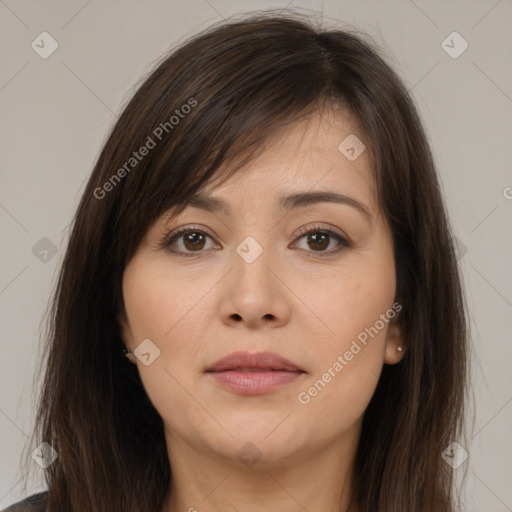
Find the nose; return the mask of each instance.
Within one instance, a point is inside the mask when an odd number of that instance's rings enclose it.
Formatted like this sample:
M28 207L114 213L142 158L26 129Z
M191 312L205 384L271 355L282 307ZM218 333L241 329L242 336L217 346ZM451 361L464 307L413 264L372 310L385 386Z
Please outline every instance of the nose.
M289 321L290 315L290 290L286 285L279 270L279 263L271 256L271 251L261 248L255 258L255 246L248 240L247 245L241 244L234 253L232 259L233 267L222 283L220 309L221 320L226 324L232 326L244 326L253 329L263 327L281 327Z

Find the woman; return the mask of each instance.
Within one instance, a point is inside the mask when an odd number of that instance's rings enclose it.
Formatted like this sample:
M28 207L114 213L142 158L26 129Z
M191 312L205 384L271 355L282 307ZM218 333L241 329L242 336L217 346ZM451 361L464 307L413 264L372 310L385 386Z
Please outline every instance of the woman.
M31 451L42 443L48 491L32 498L41 502L25 510L154 512L244 510L395 512L453 512L457 501L452 469L443 455L453 440L461 440L467 376L467 335L466 314L452 237L428 142L413 102L399 78L362 36L342 30L325 31L298 17L265 12L213 27L179 47L159 65L130 100L102 150L77 210L53 303L46 346L46 370Z

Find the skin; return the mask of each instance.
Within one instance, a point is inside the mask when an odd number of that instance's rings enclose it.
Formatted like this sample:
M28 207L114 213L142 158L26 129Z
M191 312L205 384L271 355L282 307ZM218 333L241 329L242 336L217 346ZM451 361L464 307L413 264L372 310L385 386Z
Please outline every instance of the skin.
M347 511L351 480L350 473L357 447L364 413L375 390L383 364L397 364L406 350L397 313L308 404L300 403L297 396L312 386L350 347L359 334L378 320L395 303L396 277L392 238L373 193L368 150L351 163L337 148L349 133L361 134L349 114L331 111L312 115L287 125L259 157L219 187L205 189L213 197L225 199L233 210L230 216L189 207L177 218L161 217L148 231L122 277L126 316L119 318L124 341L132 353L144 339L150 339L161 352L148 367L132 354L127 355L138 368L145 390L165 423L167 447L174 480L163 512L240 511L244 512L321 510L327 512ZM219 385L203 372L219 359L239 349L251 352L272 351L292 361L306 372L296 381L260 396L240 396ZM369 218L347 204L319 203L287 213L276 208L276 197L294 192L326 190L346 194L367 206ZM192 257L182 257L159 247L160 240L174 229L192 224L208 234L197 250L183 232L172 247ZM323 243L296 233L301 228L318 226L335 231L352 242L352 247L344 248L332 236ZM264 250L254 262L248 264L235 250L248 235L254 238ZM250 466L237 455L249 441L254 447L243 449L258 462Z

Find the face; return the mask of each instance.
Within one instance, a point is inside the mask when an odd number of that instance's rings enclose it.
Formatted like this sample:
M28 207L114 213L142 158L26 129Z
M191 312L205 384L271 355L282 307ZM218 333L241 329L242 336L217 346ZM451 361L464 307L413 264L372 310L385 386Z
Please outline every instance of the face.
M126 316L120 319L124 341L132 353L148 396L163 419L170 449L185 445L197 453L246 465L251 458L269 465L304 459L335 444L344 452L356 447L363 414L374 392L383 364L396 364L403 355L398 319L401 306L395 303L396 277L391 234L373 195L369 158L365 150L354 160L349 146L343 154L338 145L350 134L362 136L348 114L332 113L316 114L288 126L260 156L220 186L203 189L204 196L224 202L224 209L209 210L198 204L186 208L178 217L163 216L151 226L124 272L123 287ZM320 201L281 202L283 197L320 192L342 195L340 202ZM218 360L237 352L249 357L228 361L225 367L209 372ZM264 360L251 356L270 351L276 357ZM278 356L293 364L287 367Z

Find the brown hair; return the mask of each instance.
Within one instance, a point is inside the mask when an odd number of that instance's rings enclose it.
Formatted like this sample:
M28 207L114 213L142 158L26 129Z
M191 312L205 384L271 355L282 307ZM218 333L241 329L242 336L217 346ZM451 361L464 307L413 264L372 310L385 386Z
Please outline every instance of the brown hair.
M411 97L396 74L378 53L368 37L351 30L323 30L294 13L266 11L216 25L184 43L159 63L128 103L101 151L76 213L48 319L44 356L46 369L36 418L35 445L47 441L60 455L46 471L50 512L160 511L170 487L171 469L166 450L162 419L149 400L135 367L120 354L123 346L116 315L124 311L121 284L124 269L150 225L163 213L185 206L188 198L215 176L221 165L240 160L226 175L226 179L264 147L274 129L308 112L340 105L352 113L360 124L370 154L378 202L392 229L397 275L396 300L403 305L402 318L408 349L401 363L384 367L375 393L366 411L354 469L354 500L360 512L450 512L454 510L454 472L440 455L462 432L467 370L467 317L454 245L428 141ZM138 160L132 153L151 144L155 144Z

